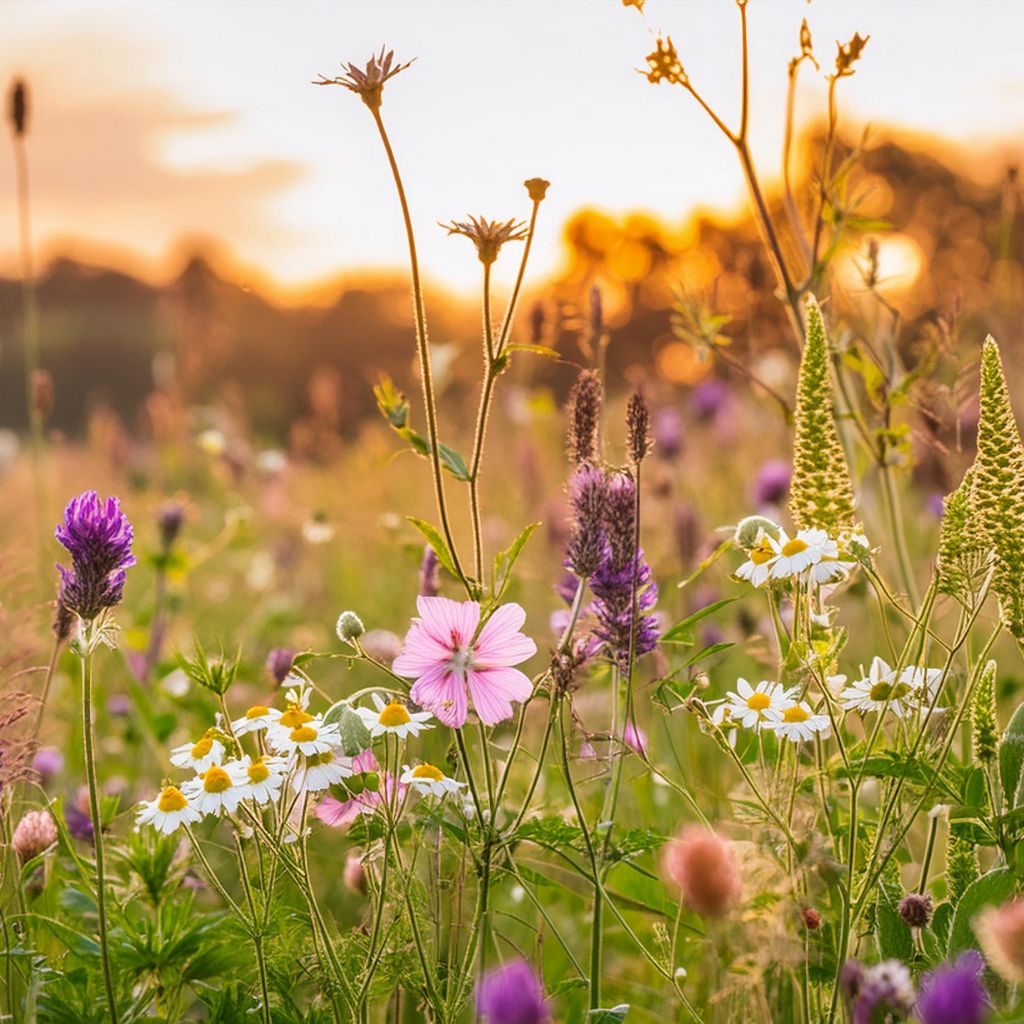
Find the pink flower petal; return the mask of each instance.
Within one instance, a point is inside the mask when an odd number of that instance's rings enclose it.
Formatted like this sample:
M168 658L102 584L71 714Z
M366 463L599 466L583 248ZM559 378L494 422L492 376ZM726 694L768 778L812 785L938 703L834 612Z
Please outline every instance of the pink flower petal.
M417 601L417 609L424 626L431 637L450 649L454 646L465 645L471 640L479 621L480 609L478 602L458 602L447 598L418 596Z
M525 610L516 603L500 606L483 627L474 648L476 663L482 667L492 667L516 665L534 655L537 649L534 641L520 632L526 617Z
M525 674L514 668L503 667L483 670L471 670L467 675L467 681L474 708L481 721L488 725L495 725L512 717L513 711L511 701L524 701L531 695L533 687L531 682Z
M464 724L467 714L467 699L464 679L459 675L450 671L446 663L432 667L422 674L410 691L410 697L414 702L430 711L443 723L458 729Z
M359 813L359 808L355 800L341 802L331 796L326 796L314 809L315 816L326 825L338 828L346 826L356 819Z

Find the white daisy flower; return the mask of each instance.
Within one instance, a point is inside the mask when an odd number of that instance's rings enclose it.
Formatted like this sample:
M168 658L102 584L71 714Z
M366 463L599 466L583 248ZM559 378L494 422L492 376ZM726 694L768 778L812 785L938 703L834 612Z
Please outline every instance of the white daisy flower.
M338 783L352 775L352 761L335 749L329 748L323 751L299 758L297 768L292 780L292 786L296 793L309 792L321 792Z
M839 699L844 710L849 711L855 710L862 713L883 711L886 707L898 718L903 718L908 713L912 687L901 678L897 682L894 670L880 657L876 656L871 663L868 675L840 691ZM846 676L837 676L830 679L845 682Z
M410 712L406 706L397 700L387 703L375 692L372 697L376 710L359 706L354 710L369 730L372 738L376 738L387 733L392 733L404 739L410 736L417 737L423 730L433 728L428 722L432 716L428 711Z
M246 754L239 763L244 770L243 799L252 799L259 805L264 805L278 800L287 770L287 762L282 758L268 756L252 759Z
M756 587L762 586L769 578L772 567L779 554L779 546L775 540L762 529L758 533L756 541L748 556L748 560L737 569L734 575L739 579L747 581Z
M188 743L172 749L170 758L171 764L177 767L191 769L198 773L204 771L213 764L219 764L223 761L226 752L224 744L216 737L216 730L209 730L206 734L194 744Z
M232 722L231 727L235 736L239 737L266 729L281 718L282 713L276 709L262 705L256 705L249 708L242 717Z
M787 691L780 683L763 680L753 687L743 678L738 678L736 691L727 693L725 704L720 706L720 711L716 710L723 720L727 715L730 722L749 728L757 729L769 720L778 720L785 709L793 705L794 701L791 691Z
M154 800L141 803L136 818L137 824L149 824L167 836L175 831L182 825L188 825L201 820L202 814L177 787L168 784Z
M810 566L808 570L808 579L817 584L825 584L839 582L847 578L850 573L856 566L857 562L826 556L816 563Z
M466 783L459 782L448 777L439 769L430 764L423 762L411 768L407 765L403 766L403 773L399 781L412 787L422 795L431 795L439 797L454 793L465 787Z
M182 791L193 805L203 814L233 813L246 794L245 789L246 776L244 768L240 762L234 761L224 765L214 764L182 786Z
M776 543L778 550L778 556L771 565L770 575L774 580L799 575L826 557L834 559L838 557L836 542L830 539L824 530L816 529L799 530L795 537L790 538L783 529Z
M765 721L764 727L793 742L811 741L816 733L824 738L828 736L830 729L830 721L827 715L814 713L809 704L803 701L794 704L783 711L780 720Z
M908 686L918 699L924 702L930 702L941 684L942 676L942 669L908 666L900 672L900 682Z
M314 755L327 753L339 747L341 742L338 724L325 724L321 716L308 716L302 724L290 727L284 723L290 712L285 712L279 721L268 729L268 742L275 752L289 757L300 754L308 757Z

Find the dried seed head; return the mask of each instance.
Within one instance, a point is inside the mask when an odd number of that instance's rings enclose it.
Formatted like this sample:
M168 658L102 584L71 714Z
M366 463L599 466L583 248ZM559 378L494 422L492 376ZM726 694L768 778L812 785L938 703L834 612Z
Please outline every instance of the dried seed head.
M599 433L603 391L599 375L595 370L587 370L580 373L570 393L569 400L570 421L567 442L569 460L577 465L586 463L593 464L599 460Z
M9 105L9 114L13 132L16 137L21 137L27 134L28 116L28 90L27 85L23 79L14 79L10 92Z
M322 75L314 84L321 85L340 85L358 94L370 109L376 111L381 107L383 86L388 80L409 67L413 61L398 65L393 62L393 51L387 51L382 47L380 53L372 57L362 69L352 64L342 65L346 72L332 79Z
M679 59L674 45L670 37L663 38L659 37L656 44L656 50L649 54L646 59L649 69L645 74L649 82L653 84L659 84L663 81L676 85L689 86L689 79Z
M636 391L630 398L627 409L627 446L630 458L635 466L639 466L650 452L652 447L649 409L640 391Z
M449 224L439 225L448 231L448 235L461 235L470 239L476 247L480 261L486 266L494 263L500 253L502 245L508 242L525 240L528 232L524 224L511 219L505 222L489 221L482 217L478 218L471 215L467 221L461 222L453 221Z
M543 201L550 186L550 182L542 178L537 177L525 180L524 185L528 192L529 198L536 203Z
M845 45L837 41L837 53L835 65L835 78L847 77L853 74L855 70L853 66L860 58L864 49L871 36L862 37L856 32L849 42Z

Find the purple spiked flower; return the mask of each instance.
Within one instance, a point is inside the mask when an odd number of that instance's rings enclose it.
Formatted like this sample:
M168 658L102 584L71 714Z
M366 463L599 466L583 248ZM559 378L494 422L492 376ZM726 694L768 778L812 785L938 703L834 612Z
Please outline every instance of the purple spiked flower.
M955 964L947 964L924 976L921 983L921 991L916 1006L916 1014L924 1024L982 1024L989 1017L989 1003L988 994L980 978L984 965L981 955L976 950L968 950L961 955Z
M116 606L122 599L127 568L137 563L131 551L134 530L114 496L101 503L95 491L88 491L68 502L63 522L56 527L55 537L71 554L72 565L71 569L58 565L60 580L59 599L62 605L86 621L94 620L104 609Z
M478 983L476 991L477 1014L488 1024L544 1024L552 1019L543 997L540 983L533 970L525 960L517 959L485 975Z

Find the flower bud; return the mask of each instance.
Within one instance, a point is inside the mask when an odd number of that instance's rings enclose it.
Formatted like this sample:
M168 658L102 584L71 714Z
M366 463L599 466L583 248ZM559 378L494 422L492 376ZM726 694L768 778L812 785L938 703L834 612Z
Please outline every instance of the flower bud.
M274 648L267 653L266 668L279 686L284 682L292 668L295 652L288 648Z
M751 550L757 543L758 537L761 532L777 540L780 534L780 527L765 516L753 515L745 518L738 525L734 535L734 539L738 546L747 551Z
M714 832L697 825L689 825L666 847L663 862L665 872L678 887L687 906L702 916L711 918L724 916L739 901L742 887L736 856L731 843Z
M544 200L547 190L550 186L550 182L539 177L528 179L524 183L531 201L538 203Z
M343 880L346 887L356 895L365 896L368 890L366 871L360 858L349 852L343 872Z
M346 609L339 617L336 626L337 635L344 642L350 643L364 634L365 628L361 620L355 612Z
M56 826L52 817L48 811L30 811L24 815L17 825L11 841L11 846L18 858L19 862L23 865L45 851L57 842L58 835Z
M920 894L912 893L903 898L898 907L898 913L902 920L911 928L921 929L926 927L931 920L933 907L931 894Z
M816 910L812 908L804 908L801 912L801 917L806 928L810 931L815 931L820 928L822 921L820 913Z
M974 918L972 924L986 958L991 966L1005 979L1014 984L1024 981L1024 900L1015 899L997 908L989 907Z

